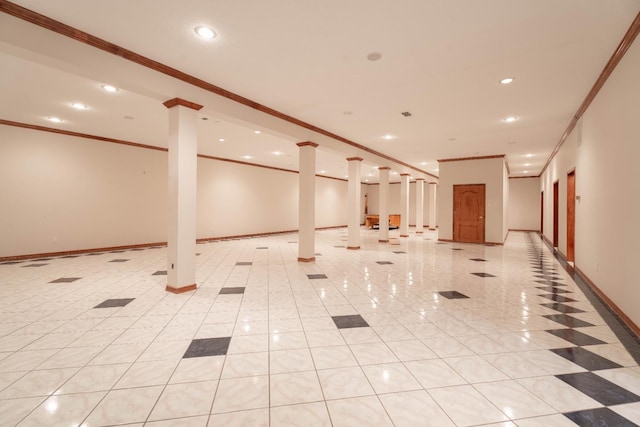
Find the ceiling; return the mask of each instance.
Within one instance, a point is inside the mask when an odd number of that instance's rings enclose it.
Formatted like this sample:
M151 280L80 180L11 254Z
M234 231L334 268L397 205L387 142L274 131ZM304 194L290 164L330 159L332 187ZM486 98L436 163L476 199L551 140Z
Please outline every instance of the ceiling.
M49 30L0 12L0 119L165 147L168 139L168 113L162 102L177 96L204 105L199 114L199 153L207 155L295 170L299 167L296 142L309 140L319 143L317 169L321 174L344 179L347 173L346 156L364 157L362 179L377 182L377 166L390 166L395 173L406 173L435 182L439 159L506 154L511 176L538 176L570 121L640 9L638 0L595 0L399 0L392 2L326 0L321 2L197 0L175 2L152 0L58 0L54 2L19 0L14 3L311 125L301 126ZM193 30L197 25L208 25L218 34L214 40L200 40ZM107 93L100 88L105 82L119 87L118 93ZM78 101L90 107L80 111L69 106ZM499 83L505 76L516 79L509 85ZM367 55L378 52L381 58L372 62ZM46 118L61 117L62 123L52 123ZM510 124L503 120L510 115L518 118ZM344 143L342 137L359 145Z

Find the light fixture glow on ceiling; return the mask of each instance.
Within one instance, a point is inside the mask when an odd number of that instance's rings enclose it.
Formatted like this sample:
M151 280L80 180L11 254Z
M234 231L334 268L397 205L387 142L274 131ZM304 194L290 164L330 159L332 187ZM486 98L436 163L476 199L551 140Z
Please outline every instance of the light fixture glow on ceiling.
M118 91L118 90L119 89L114 86L108 84L104 84L100 86L104 91L112 93L114 93Z
M426 162L422 161L424 162L419 163L424 166L425 165L427 165L427 162Z
M84 104L75 102L71 104L72 107L79 110L83 110L88 109L88 106Z
M194 30L196 34L200 37L204 39L214 39L217 35L215 31L209 27L205 26L196 26Z
M219 142L223 142L226 140L223 138L219 138L218 140Z
M325 174L327 172L324 170L320 170L321 175L322 174Z
M272 153L272 154L278 156L283 154L283 153L279 151L275 151L273 152Z
M529 172L526 170L522 172L525 173L525 174Z
M253 157L249 155L245 155L241 157L244 159L252 159Z
M529 158L533 157L533 154L526 154L526 157Z
M509 116L505 118L504 117L503 121L509 123L515 122L517 119L517 117L515 116Z
M525 163L524 166L526 167L530 166L530 163Z
M382 137L382 138L386 140L391 140L395 138L396 137L390 134L387 134Z
M63 120L57 117L48 117L47 120L48 120L55 123L62 123L63 121Z
M515 79L511 77L507 77L500 80L500 83L506 85L512 83Z
M262 132L258 130L256 130L255 129L254 134L259 134Z

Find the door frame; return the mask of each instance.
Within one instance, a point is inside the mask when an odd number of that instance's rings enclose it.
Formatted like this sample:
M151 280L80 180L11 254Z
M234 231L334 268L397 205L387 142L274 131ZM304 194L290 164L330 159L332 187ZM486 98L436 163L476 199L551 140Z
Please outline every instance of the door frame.
M566 255L567 261L575 262L575 228L576 210L575 212L576 204L576 179L575 168L567 172L567 242Z
M555 180L553 184L553 237L552 246L557 249L559 242L559 180Z

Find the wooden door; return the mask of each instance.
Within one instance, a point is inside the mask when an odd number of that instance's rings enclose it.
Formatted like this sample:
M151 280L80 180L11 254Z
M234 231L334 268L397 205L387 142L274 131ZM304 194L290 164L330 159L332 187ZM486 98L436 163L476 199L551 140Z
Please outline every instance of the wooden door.
M540 207L540 231L541 235L544 235L544 191L541 192Z
M575 171L571 171L567 176L567 251L566 255L568 261L575 261L575 203L576 199L575 188Z
M558 247L558 243L559 229L558 231L559 223L559 184L557 180L553 185L553 247Z
M454 241L475 243L483 243L485 240L485 184L478 184L476 185L454 185L454 201L453 224L454 229L453 238Z

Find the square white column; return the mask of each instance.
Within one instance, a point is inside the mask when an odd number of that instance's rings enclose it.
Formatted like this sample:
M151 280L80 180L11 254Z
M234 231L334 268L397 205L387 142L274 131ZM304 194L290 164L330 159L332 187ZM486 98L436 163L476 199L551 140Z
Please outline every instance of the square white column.
M389 177L390 167L379 167L379 238L379 242L385 243L389 241Z
M401 204L400 208L401 212L400 231L400 237L409 237L409 186L410 174L400 174L401 184Z
M437 183L429 183L429 230L436 230L436 215L437 209L436 203L437 197L436 198Z
M347 249L352 250L356 250L360 249L361 203L361 163L363 159L358 157L347 158L348 164L348 198L347 203L348 211L348 236Z
M416 183L416 234L423 234L424 220L424 178L417 178Z
M166 290L175 293L186 292L197 288L195 276L196 226L197 157L197 112L202 106L177 98L165 102L164 105L169 109L168 188L169 213L168 217L167 280Z
M310 262L315 261L315 186L316 152L318 144L311 142L303 142L296 144L299 148L299 227L298 250L298 261L303 262Z

